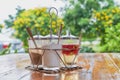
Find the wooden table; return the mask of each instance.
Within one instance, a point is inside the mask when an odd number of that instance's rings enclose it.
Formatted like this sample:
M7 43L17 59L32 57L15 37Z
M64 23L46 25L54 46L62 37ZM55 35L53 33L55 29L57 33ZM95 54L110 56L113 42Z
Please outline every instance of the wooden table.
M51 75L47 75L44 73L37 72L33 71L26 70L25 67L30 65L30 61L29 56L28 54L12 54L1 56L0 57L0 80L120 80L120 54L107 54L89 53L90 54L86 53L87 54L83 53L85 54L79 54L78 58L78 65L82 66L84 68L79 71L68 72L64 73Z

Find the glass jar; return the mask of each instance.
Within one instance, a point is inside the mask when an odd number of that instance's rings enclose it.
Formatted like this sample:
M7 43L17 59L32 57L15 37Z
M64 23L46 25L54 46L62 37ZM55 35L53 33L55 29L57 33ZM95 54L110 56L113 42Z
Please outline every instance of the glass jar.
M62 41L61 39L62 45L62 53L63 57L62 55L65 65L68 67L73 67L77 66L76 63L76 58L79 52L80 44L79 38L78 38L75 36L72 35L68 33L66 35L62 36Z

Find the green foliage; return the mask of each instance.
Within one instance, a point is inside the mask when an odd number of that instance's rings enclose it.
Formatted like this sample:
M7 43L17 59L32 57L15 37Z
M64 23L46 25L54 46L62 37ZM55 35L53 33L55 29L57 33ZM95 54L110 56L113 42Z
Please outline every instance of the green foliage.
M114 4L113 0L70 0L66 2L69 2L69 5L65 7L65 11L64 18L65 24L67 28L71 28L71 32L75 34L73 35L79 35L80 33L80 31L83 35L84 38L85 36L85 35L90 38L91 37L96 37L95 31L97 30L93 29L94 25L92 25L92 19L91 21L93 11L95 10L98 11L102 9L105 9L114 5ZM109 5L105 5L101 7L100 1L102 3L107 2L108 4Z
M106 31L105 38L105 43L106 44L102 45L102 50L100 51L105 52L120 52L120 44L119 46L120 40L120 23L118 23L118 24L112 27L108 28L106 28L106 29L105 33Z
M94 53L95 51L90 47L86 46L82 46L81 51L80 49L80 53Z
M118 45L120 42L120 34L119 36L120 30L120 22L119 24L120 20L120 8L118 7L110 7L112 8L101 10L103 11L96 12L95 11L94 16L96 20L96 22L94 24L96 31L95 33L100 35L101 39L100 50L102 52L120 52L120 46Z
M96 32L95 33L100 35L101 39L100 46L101 52L120 52L120 46L118 45L120 41L119 37L120 38L119 34L120 30L120 23L119 25L120 17L120 8L118 7L112 7L112 8L101 10L103 11L95 12L94 18L95 16L96 22L94 24L94 29L96 29Z
M93 18L97 20L96 21L93 25L93 28L96 29L96 33L100 35L101 36L103 36L105 33L105 28L114 26L115 25L120 21L120 16L119 18L120 13L120 9L117 7L112 7L114 8L105 9L101 11L98 12L94 11L94 12L93 16L94 14Z

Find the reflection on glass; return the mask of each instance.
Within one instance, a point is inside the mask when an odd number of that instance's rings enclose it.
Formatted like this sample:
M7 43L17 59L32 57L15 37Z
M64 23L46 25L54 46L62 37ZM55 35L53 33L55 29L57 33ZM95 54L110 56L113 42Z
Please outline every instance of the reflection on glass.
M40 49L36 49L36 48L32 40L30 38L28 41L29 49L29 53L31 61L32 64L34 68L42 67L42 57L43 51ZM36 45L37 43L37 48L40 48L42 44L41 41L42 40L36 40L35 38Z
M29 48L29 52L31 59L32 64L35 68L36 67L39 65L41 68L42 66L42 50L33 48Z
M31 80L43 80L43 74L39 72L35 71L34 71L32 72L31 73Z
M43 80L60 80L60 74L48 74L44 73L43 76Z
M79 80L79 72L75 71L73 72L68 72L61 74L61 80Z

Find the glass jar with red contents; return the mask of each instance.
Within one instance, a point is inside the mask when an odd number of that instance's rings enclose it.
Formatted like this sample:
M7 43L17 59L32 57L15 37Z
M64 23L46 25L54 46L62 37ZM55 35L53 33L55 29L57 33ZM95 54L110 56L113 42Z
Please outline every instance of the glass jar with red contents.
M78 37L71 35L68 31L67 34L64 36L62 36L62 41L61 39L62 43L62 54L63 56L62 57L66 66L69 67L76 67L77 66L76 63L76 59L79 52L80 47L80 43L79 38L76 38Z

